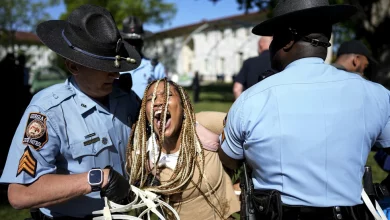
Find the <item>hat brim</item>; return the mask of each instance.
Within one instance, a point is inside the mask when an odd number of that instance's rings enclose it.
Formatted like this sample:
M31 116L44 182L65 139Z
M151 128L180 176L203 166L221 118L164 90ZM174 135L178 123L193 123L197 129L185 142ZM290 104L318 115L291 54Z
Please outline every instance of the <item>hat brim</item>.
M134 37L134 36L128 33L123 32L121 31L120 33L123 39L127 40L136 39L145 39L151 37L153 34L153 32L147 30L143 30L145 31L141 34L139 34L141 38Z
M284 26L288 26L297 22L308 23L310 22L310 24L317 22L320 24L327 23L331 25L347 19L353 15L357 10L356 6L348 5L332 5L328 6L323 6L305 9L288 13L268 19L257 25L252 29L252 33L256 35L265 36L273 36L275 30L279 29Z
M120 66L115 68L114 60L109 60L99 59L85 54L73 49L69 47L67 43L62 36L62 32L64 29L67 22L62 20L51 20L39 24L36 31L38 36L43 43L52 50L59 55L67 59L79 64L90 68L107 72L118 72L129 71L137 68L141 63L141 57L137 51L130 45L126 42L123 41L124 47L128 57L132 58L137 62L133 63L129 63L124 60L120 60Z

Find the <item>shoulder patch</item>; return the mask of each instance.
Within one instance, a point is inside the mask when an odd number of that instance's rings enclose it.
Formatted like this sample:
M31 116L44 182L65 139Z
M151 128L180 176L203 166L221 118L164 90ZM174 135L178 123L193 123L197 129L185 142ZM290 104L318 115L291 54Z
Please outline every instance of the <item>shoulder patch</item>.
M23 139L23 144L33 147L35 150L39 150L46 144L48 140L48 136L46 124L47 117L44 115L40 113L30 113L28 117Z
M23 171L30 175L33 178L35 178L37 165L37 161L34 157L29 147L27 146L25 149L23 154L19 161L18 169L17 172L16 176L18 176Z

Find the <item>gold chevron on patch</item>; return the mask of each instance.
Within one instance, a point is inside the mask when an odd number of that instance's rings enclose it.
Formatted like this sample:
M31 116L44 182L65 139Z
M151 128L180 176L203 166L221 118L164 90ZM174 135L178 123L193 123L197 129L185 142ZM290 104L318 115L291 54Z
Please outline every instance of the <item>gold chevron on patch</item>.
M25 172L31 176L33 178L35 178L37 165L37 161L34 157L29 147L26 147L22 156L20 160L19 161L18 170L16 176L17 176L24 171Z

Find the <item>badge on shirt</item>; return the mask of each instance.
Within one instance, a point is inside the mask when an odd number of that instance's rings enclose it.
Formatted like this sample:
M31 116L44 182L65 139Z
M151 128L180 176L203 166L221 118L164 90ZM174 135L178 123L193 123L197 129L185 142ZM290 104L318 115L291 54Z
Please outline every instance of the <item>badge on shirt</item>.
M24 134L23 143L34 148L35 150L39 150L40 149L46 144L48 140L48 136L46 124L46 119L47 119L45 115L38 113L30 113L28 117L28 119Z
M35 178L37 165L37 161L34 157L29 147L26 147L22 156L19 161L18 169L17 172L16 176L17 176L24 171L25 172L31 176L33 178Z

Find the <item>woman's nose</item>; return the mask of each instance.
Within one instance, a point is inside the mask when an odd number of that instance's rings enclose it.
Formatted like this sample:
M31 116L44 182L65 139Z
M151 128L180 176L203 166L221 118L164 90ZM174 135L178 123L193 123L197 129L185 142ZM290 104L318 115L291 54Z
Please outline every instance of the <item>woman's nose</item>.
M159 107L162 106L163 103L162 98L156 97L154 104L155 107Z

